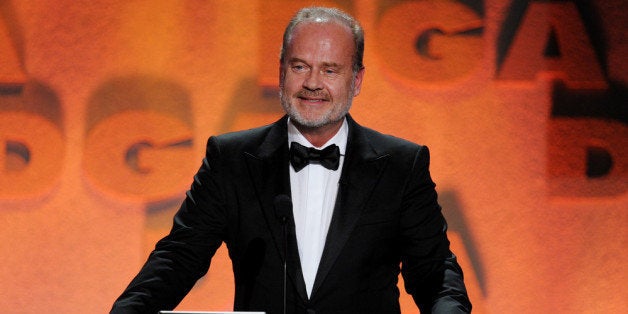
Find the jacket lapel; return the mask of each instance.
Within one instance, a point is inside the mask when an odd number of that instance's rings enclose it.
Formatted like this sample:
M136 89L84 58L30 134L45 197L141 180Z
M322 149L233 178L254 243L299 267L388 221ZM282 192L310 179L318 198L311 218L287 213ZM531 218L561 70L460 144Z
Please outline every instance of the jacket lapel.
M346 116L349 123L349 135L345 159L339 184L339 189L331 222L327 236L324 250L321 259L312 292L312 298L316 293L317 289L321 286L349 237L363 209L366 202L381 174L388 159L388 155L381 155L376 151L360 127L350 116Z
M256 152L245 152L249 172L254 184L262 210L280 258L284 259L284 248L283 227L275 211L275 197L282 194L290 196L290 186L288 162L287 118L286 116L272 125L268 134ZM287 272L301 298L307 300L306 290L301 269L296 238L294 219L290 216L287 226L288 239L287 260Z

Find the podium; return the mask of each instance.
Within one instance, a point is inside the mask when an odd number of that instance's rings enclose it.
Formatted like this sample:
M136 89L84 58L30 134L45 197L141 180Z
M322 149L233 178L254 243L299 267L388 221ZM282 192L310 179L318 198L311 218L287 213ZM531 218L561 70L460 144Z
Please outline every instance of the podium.
M222 311L160 311L159 314L267 314L264 312L259 312L239 311L232 311L228 312Z

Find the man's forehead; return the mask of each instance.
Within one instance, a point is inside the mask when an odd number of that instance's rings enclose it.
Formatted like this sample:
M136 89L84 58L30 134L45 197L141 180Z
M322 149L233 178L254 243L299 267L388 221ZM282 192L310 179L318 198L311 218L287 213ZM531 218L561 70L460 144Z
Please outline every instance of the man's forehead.
M294 38L297 34L302 33L308 33L317 31L325 29L329 31L338 31L343 32L350 38L352 38L352 35L350 27L338 21L327 19L315 20L310 20L302 22L296 25L293 31L292 37Z

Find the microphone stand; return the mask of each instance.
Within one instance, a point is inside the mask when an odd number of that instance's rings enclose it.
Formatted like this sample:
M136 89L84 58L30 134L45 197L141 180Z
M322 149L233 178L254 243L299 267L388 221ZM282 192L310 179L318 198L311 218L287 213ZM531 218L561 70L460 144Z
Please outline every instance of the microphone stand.
M287 246L288 242L287 235L287 217L283 216L285 217L282 217L282 229L284 246L283 273L283 314L286 314L287 302Z
M283 306L283 314L286 314L287 310L287 265L288 243L287 226L288 220L292 213L292 203L290 197L287 195L277 195L274 200L275 213L277 218L279 219L282 226L283 248Z

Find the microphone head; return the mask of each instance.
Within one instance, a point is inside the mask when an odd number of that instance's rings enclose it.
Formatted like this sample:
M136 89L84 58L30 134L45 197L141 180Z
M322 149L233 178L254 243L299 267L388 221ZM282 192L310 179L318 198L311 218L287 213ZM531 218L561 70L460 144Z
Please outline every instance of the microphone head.
M279 194L274 199L274 206L276 217L284 223L287 221L288 217L291 217L292 211L292 202L290 196L283 194Z

